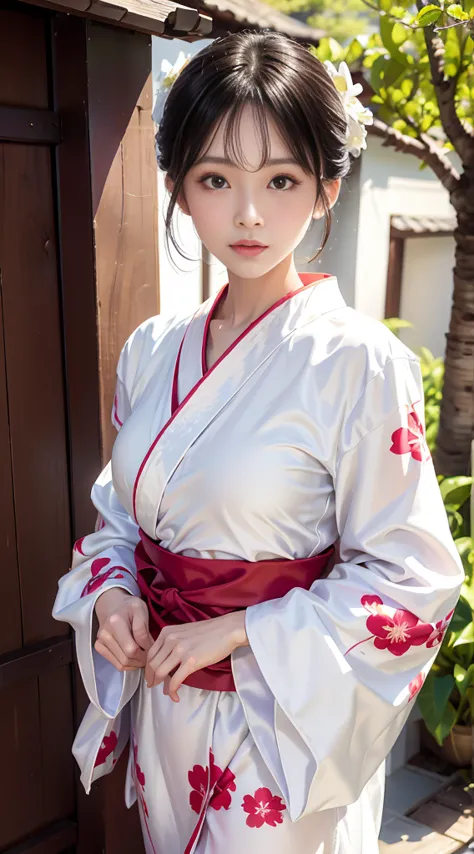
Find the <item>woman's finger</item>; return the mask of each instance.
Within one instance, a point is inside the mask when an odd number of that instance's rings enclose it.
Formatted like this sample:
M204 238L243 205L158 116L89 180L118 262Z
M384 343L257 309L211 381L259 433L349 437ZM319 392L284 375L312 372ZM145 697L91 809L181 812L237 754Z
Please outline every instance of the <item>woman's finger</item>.
M144 652L134 638L129 620L118 614L114 614L109 619L104 628L117 644L120 649L126 658L131 659L137 659L140 661L144 660L145 656ZM122 660L113 647L112 652ZM123 660L122 663L127 663Z
M118 670L122 672L123 671L135 670L139 668L136 666L126 666L122 665L118 659L113 655L109 649L98 640L97 640L94 645L95 650L105 659L114 666Z
M128 655L113 635L106 629L99 629L97 640L105 647L106 647L117 660L121 666L143 667L145 663L145 653L134 643L135 655ZM128 648L131 650L131 646Z
M138 601L133 603L131 629L133 638L142 650L148 651L154 645L154 641L149 631L149 615L147 607L144 603Z
M175 648L170 654L163 659L160 653L151 661L147 663L145 670L145 677L148 687L153 687L161 683L181 662L182 653Z
M175 702L179 702L178 689L186 678L192 673L199 669L196 664L196 660L192 657L188 657L170 678L168 688L168 693L171 699Z

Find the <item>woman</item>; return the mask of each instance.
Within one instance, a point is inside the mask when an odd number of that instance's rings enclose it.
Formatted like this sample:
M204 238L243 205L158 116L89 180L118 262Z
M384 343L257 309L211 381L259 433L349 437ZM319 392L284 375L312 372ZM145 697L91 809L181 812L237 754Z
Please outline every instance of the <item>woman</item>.
M155 316L137 328L120 356L113 419L119 432L111 460L92 489L100 520L98 530L76 543L72 570L60 581L54 615L75 627L79 665L91 703L73 746L85 787L111 769L130 738L126 802L138 801L146 851L158 854L262 854L376 854L386 756L399 733L436 652L456 602L463 575L450 535L423 429L423 395L418 360L380 324L348 309L331 275L297 274L293 254L313 219L327 219L349 167L348 149L363 143L368 116L358 102L347 71L326 70L306 49L279 35L246 33L219 39L191 60L173 84L156 141L170 192L169 230L175 205L191 217L202 242L228 269L228 285L190 317L169 322ZM100 624L96 640L92 636L94 611Z

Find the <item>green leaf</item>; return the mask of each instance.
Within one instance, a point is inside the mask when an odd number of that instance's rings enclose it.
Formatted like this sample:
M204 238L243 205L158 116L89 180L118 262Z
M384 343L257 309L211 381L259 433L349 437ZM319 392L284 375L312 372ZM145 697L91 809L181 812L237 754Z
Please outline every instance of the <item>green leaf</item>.
M444 55L444 72L447 77L454 77L458 72L461 59L461 50L456 28L447 31L446 41Z
M407 40L408 36L408 32L406 28L402 24L398 22L394 24L392 31L392 39L395 45L399 46L403 44Z
M353 39L348 48L346 53L345 60L349 67L358 61L362 56L364 52L364 49L362 45L357 39Z
M423 27L429 26L437 22L442 13L441 7L431 4L430 5L423 7L418 13L415 19L416 23Z
M452 704L448 702L444 710L438 725L434 732L434 736L438 744L441 746L450 733L457 720L457 711Z
M472 608L465 599L462 593L460 598L456 606L455 611L449 626L449 633L456 636L460 635L466 626L472 622Z
M453 505L457 510L469 499L471 492L473 482L473 478L464 476L450 477L444 479L440 487L442 497L445 504Z
M447 7L446 11L448 15L456 20L463 21L469 19L469 15L465 12L460 4L452 4Z
M328 37L323 37L320 41L315 53L321 62L329 61L333 62L342 61L344 50L338 42L334 38Z
M400 329L409 328L413 328L413 324L410 322L397 317L393 318L385 318L382 322L392 333L396 334Z
M461 646L465 644L474 643L474 623L472 622L467 625L454 642L453 647L457 647Z
M436 737L436 732L443 720L453 688L455 687L455 682L454 677L450 674L439 677L431 670L427 677L423 686L418 696L418 705L427 727L430 732Z
M399 22L394 23L392 18L385 14L380 15L380 33L383 44L389 52L391 57L402 65L407 66L413 65L414 62L413 57L401 51L398 44L394 39L393 34L394 28L400 26Z

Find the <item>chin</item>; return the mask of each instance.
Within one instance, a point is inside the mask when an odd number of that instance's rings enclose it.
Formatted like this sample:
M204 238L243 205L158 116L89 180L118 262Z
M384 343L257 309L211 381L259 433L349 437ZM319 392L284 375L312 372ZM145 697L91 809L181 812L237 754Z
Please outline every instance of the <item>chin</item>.
M226 266L227 270L235 276L244 279L257 279L265 275L274 269L281 261L280 259L274 260L264 259L243 259L227 258L221 262Z

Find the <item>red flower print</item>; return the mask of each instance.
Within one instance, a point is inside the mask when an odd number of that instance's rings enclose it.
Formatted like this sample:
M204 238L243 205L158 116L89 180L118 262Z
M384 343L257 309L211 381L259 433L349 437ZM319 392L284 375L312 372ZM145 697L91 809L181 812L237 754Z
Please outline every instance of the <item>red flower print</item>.
M194 765L193 769L188 774L188 780L192 790L189 797L190 806L193 811L200 814L204 799L207 795L209 780L209 770L207 766L205 768L199 765Z
M98 589L104 584L107 579L113 577L116 579L124 578L124 573L127 573L133 576L131 572L124 567L120 566L115 566L111 567L101 574L100 570L111 561L107 558L106 558L93 560L91 569L92 577L85 586L81 594L81 598Z
M115 750L118 741L116 733L113 730L108 736L104 736L104 738L102 742L95 761L94 767L104 764L109 755Z
M418 646L427 642L433 631L432 624L422 622L411 612L400 609L385 608L380 597L373 595L364 595L361 599L361 603L370 614L366 622L366 626L370 633L369 637L359 641L347 650L345 655L361 644L373 639L376 649L386 649L392 654L399 657L409 650L411 646Z
M235 776L231 770L227 767L222 773L219 767L214 765L210 767L212 771L219 772L218 778L214 788L213 794L210 800L210 806L217 810L223 808L227 810L230 808L232 800L231 791L236 791Z
M245 794L241 808L248 814L246 821L247 826L251 827L260 828L265 824L274 827L283 822L283 817L282 813L286 808L279 796L274 796L268 788L258 788L253 796Z
M425 674L421 673L411 681L408 686L409 692L409 701L413 700L421 688L424 682L424 675Z
M412 613L398 608L392 616L380 614L369 616L366 622L367 629L375 636L374 645L377 649L386 649L394 655L399 656L408 651L410 647L424 644L428 639L432 630L431 625L423 623Z
M192 810L199 814L209 790L213 792L209 802L213 809L218 810L222 809L229 810L232 799L230 792L236 790L235 776L228 767L223 771L215 764L214 755L211 748L210 753L210 780L209 776L209 768L197 765L188 773L188 779L192 789L189 799Z
M84 556L85 556L82 547L83 542L85 538L86 537L83 537L79 539L74 543L73 550Z
M134 761L134 774L136 785L137 796L141 805L144 815L144 821L146 828L152 851L156 854L156 851L150 831L147 819L150 817L145 798L145 776L138 762L138 746L134 736L132 736L133 753Z
M454 609L449 612L449 613L444 619L435 623L435 626L426 644L427 648L432 648L441 644L445 633L447 629L454 612Z
M414 408L412 408L407 417L407 426L399 428L391 436L392 444L390 451L395 454L400 455L411 454L412 458L420 462L427 461L430 457L430 452L426 442L423 425Z

